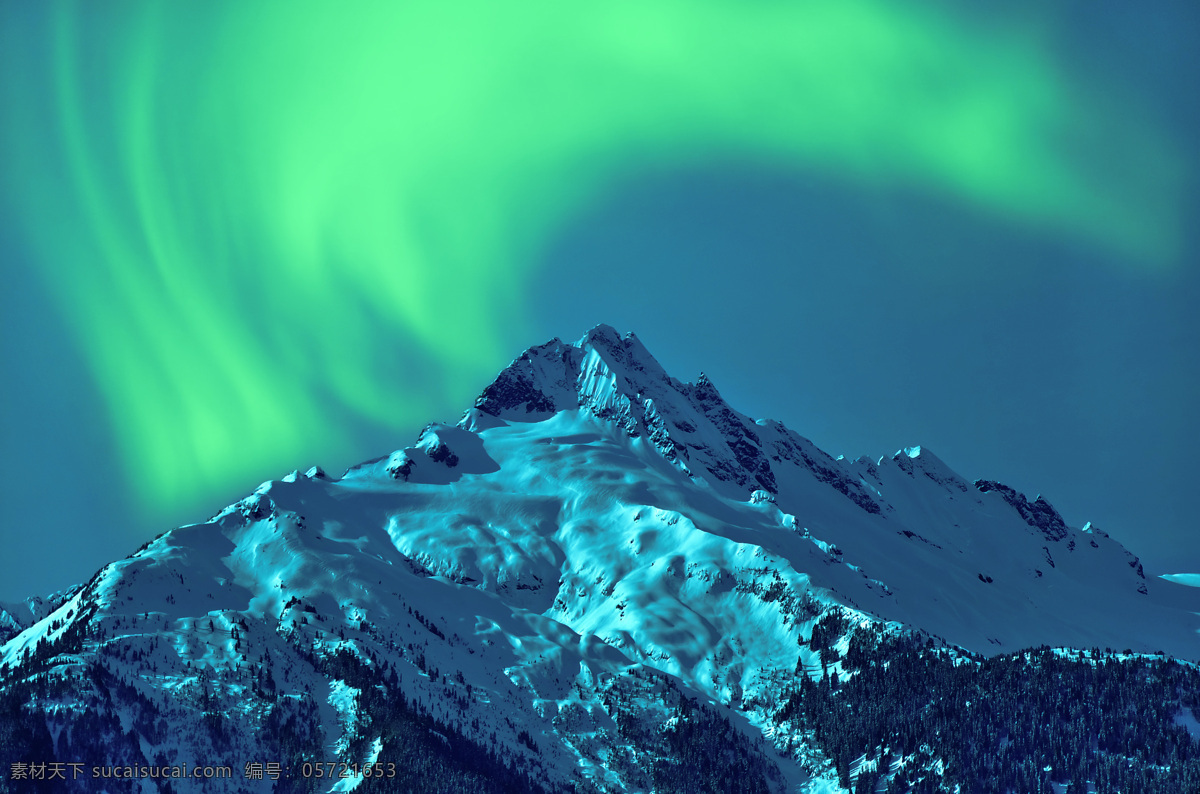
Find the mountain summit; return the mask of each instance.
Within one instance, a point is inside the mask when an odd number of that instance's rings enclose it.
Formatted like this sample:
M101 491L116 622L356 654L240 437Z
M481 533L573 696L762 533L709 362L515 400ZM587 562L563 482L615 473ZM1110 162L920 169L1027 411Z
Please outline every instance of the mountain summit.
M836 460L778 421L753 420L730 406L706 376L687 384L668 375L635 336L601 325L572 345L556 339L525 351L486 388L457 425L430 424L415 444L331 478L317 466L270 481L206 522L173 529L38 608L0 612L10 637L0 650L0 704L35 727L0 735L8 755L151 766L223 762L238 772L231 781L207 781L205 791L414 790L669 791L689 779L712 791L841 790L870 778L959 780L966 772L938 742L858 733L822 722L891 665L1001 675L1005 658L1038 681L1098 667L1102 648L1125 649L1120 665L1160 652L1200 661L1199 590L1145 577L1137 558L1101 531L1069 527L1049 503L990 480L967 481L923 446L876 459ZM1177 677L1190 669L1161 662L1136 679L1162 688L1165 731L1188 704ZM1020 744L1001 747L1041 782L1066 775ZM1096 650L1070 662L1021 650L1039 646ZM246 763L275 762L275 779ZM324 762L349 773L331 780Z
M869 512L880 512L867 490L824 453L777 422L753 420L730 407L703 373L694 384L681 382L668 375L632 333L622 337L610 326L598 325L573 346L557 340L525 351L485 390L460 425L472 431L494 426L493 418L511 422L538 421L562 410L578 411L617 426L632 439L643 439L687 476L702 475L711 487L728 497L744 496L747 488L777 493L781 487L776 472L787 484L796 466L817 476Z

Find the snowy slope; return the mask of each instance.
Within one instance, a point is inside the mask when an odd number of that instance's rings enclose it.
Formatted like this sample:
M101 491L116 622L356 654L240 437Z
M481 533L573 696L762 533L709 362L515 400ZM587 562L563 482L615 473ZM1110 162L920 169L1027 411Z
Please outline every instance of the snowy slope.
M85 587L11 618L17 633L0 650L11 677L38 659L49 674L83 687L89 665L100 665L128 687L122 730L148 708L170 722L197 713L234 715L238 729L219 741L202 733L138 734L143 758L267 758L261 731L284 697L321 724L320 744L327 757L368 763L380 756L380 735L364 712L365 690L334 673L346 653L393 682L409 704L482 746L495 747L544 786L584 781L602 791L650 788L654 749L628 742L628 698L648 725L680 718L673 708L693 697L754 747L795 746L771 719L776 695L798 669L819 676L819 660L805 642L818 618L842 607L851 619L919 630L970 651L988 654L1034 646L1124 648L1200 660L1200 591L1166 580L1147 581L1135 556L1094 527L1068 528L1050 505L989 481L967 482L927 449L915 447L878 460L835 460L777 421L753 420L728 406L707 377L686 384L667 375L636 338L599 325L573 346L557 340L526 351L487 388L457 426L431 424L414 445L331 478L317 467L269 482L207 522L169 531L129 557L104 568ZM809 753L768 751L760 760L771 787L817 791L830 784Z

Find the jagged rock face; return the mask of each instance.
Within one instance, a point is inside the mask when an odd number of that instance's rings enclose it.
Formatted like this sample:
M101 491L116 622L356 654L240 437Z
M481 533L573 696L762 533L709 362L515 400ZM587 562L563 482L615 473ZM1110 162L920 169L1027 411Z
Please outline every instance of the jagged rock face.
M998 482L980 479L975 481L974 485L982 493L995 491L1020 514L1027 524L1042 533L1047 540L1060 541L1067 537L1068 529L1060 514L1045 500L1039 494L1033 502L1029 502L1024 495L1018 493L1013 489Z
M204 523L171 530L22 623L0 651L5 681L54 680L64 699L43 705L48 733L83 726L89 709L102 715L94 734L123 759L326 757L373 763L412 745L429 764L444 756L469 790L489 790L480 780L521 771L504 785L518 789L629 791L660 787L665 754L689 744L727 748L704 754L706 780L729 781L742 773L747 791L819 783L829 764L777 710L779 693L802 677L837 671L854 626L881 632L921 631L978 654L1038 645L1129 648L1199 659L1197 604L1184 604L1167 583L1147 583L1135 558L1102 532L1070 529L1048 503L981 479L974 488L926 449L914 448L875 461L834 459L779 422L752 419L730 407L707 377L688 384L670 377L637 339L600 325L574 345L555 340L524 352L489 385L457 426L431 424L411 446L332 478L316 467L268 483Z
M779 490L769 463L762 450L762 443L759 438L726 403L706 376L702 374L690 392L691 401L710 422L732 454L732 459L722 456L714 456L714 464L709 470L720 479L734 482L741 487L746 487L751 477L766 490L773 492Z
M495 417L516 415L528 419L542 418L559 410L554 398L570 389L570 374L579 365L574 359L580 351L555 340L539 347L530 348L504 370L482 393L476 401L475 407L482 412ZM550 385L559 387L551 390Z

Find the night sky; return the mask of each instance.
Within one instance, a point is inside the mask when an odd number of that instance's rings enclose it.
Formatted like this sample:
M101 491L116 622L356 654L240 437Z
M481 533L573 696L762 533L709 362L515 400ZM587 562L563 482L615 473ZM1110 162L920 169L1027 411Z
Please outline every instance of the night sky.
M1091 521L1141 555L1150 572L1200 572L1195 451L1200 438L1200 8L1194 3L1034 2L963 4L866 0L559 4L411 3L355 13L344 3L83 4L0 1L0 423L0 601L66 588L171 526L203 520L265 480L317 463L332 472L411 443L426 422L455 420L493 376L525 347L558 336L572 341L599 321L637 334L671 374L690 381L703 369L730 403L748 415L779 419L832 454L879 456L921 443L970 480L982 476L1049 499L1075 527Z

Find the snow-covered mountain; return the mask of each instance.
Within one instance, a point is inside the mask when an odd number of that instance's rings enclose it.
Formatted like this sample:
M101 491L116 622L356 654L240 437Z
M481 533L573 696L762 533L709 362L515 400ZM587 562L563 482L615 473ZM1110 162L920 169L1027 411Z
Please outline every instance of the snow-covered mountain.
M880 459L836 460L778 421L753 420L729 406L706 376L685 384L666 374L636 337L599 325L574 345L555 340L524 352L487 387L457 425L429 425L414 445L331 478L317 467L269 482L206 522L168 531L73 592L0 611L3 687L33 699L13 713L44 726L11 739L10 752L138 765L227 764L233 778L203 783L203 790L509 790L671 790L685 778L701 790L844 790L849 774L795 712L805 680L823 681L830 690L856 674L861 638L907 637L958 664L1035 647L1102 649L1200 660L1200 590L1163 580L1148 581L1136 556L1092 525L1070 528L1050 504L989 480L966 481L928 450L915 446ZM903 768L941 776L947 762L879 740L877 753L890 753L879 790ZM852 779L862 781L871 756L865 745ZM324 775L321 762L341 762L347 777ZM129 790L161 790L146 776Z

